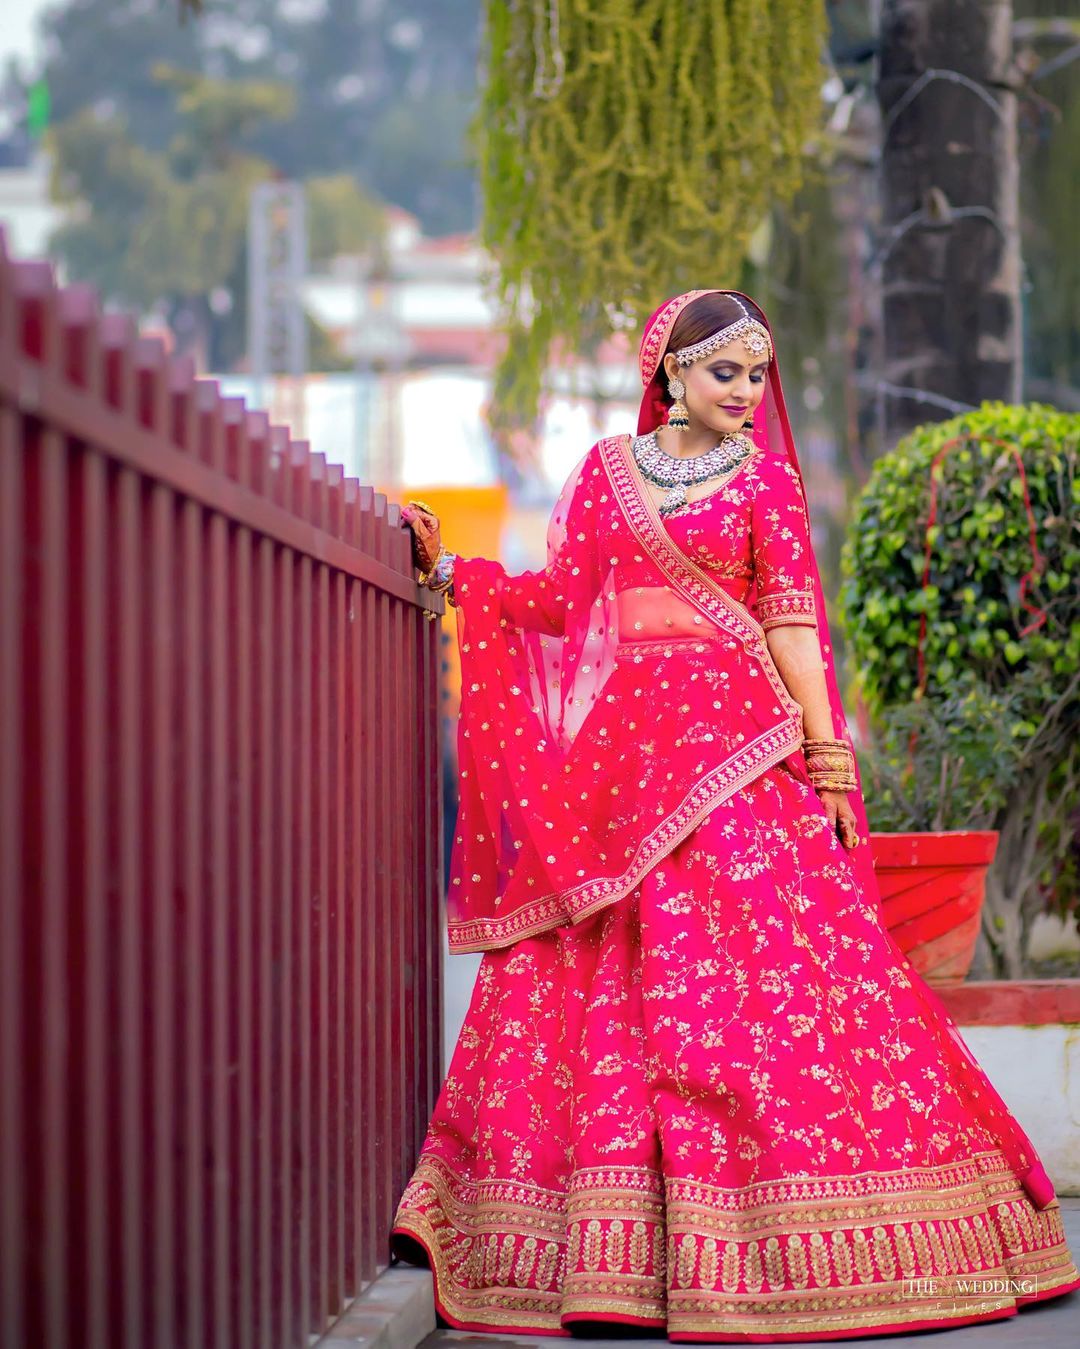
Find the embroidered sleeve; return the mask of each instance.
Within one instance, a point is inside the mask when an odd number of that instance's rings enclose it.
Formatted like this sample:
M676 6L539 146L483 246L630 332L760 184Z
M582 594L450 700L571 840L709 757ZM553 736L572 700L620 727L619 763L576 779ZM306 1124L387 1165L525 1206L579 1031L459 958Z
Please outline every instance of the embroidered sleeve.
M578 464L567 480L553 508L547 534L548 562L543 568L506 576L501 589L502 615L513 625L558 636L565 630L568 607L587 608L600 589L599 544L593 497L600 470L594 447Z
M757 595L757 617L765 631L784 625L817 626L814 595L812 549L806 503L798 474L786 460L776 456L764 465L753 501L751 521L751 545Z

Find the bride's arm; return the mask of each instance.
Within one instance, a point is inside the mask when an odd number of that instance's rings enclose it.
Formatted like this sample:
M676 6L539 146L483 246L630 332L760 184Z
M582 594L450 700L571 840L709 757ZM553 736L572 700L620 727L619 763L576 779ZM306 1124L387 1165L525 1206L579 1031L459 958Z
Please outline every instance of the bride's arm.
M832 739L835 735L818 634L815 629L806 626L784 625L767 632L766 640L775 665L791 695L802 708L804 737L808 739ZM819 794L831 824L837 831L841 841L846 848L857 846L858 834L857 822L846 792L821 790Z
M515 627L552 635L563 635L573 608L583 612L594 600L602 583L599 549L597 498L603 473L595 444L577 463L566 480L553 507L546 534L547 563L541 568L499 577L502 614Z
M817 630L807 626L786 625L773 628L765 636L774 663L791 695L802 709L803 731L807 739L831 739L834 735L832 716Z
M751 529L758 616L764 628L771 657L791 696L802 708L803 732L805 739L832 739L835 735L814 606L814 589L810 532L805 500L797 473L785 460L772 460L762 473L753 504ZM823 791L819 792L829 818L845 847L856 847L857 827L855 816L845 792Z

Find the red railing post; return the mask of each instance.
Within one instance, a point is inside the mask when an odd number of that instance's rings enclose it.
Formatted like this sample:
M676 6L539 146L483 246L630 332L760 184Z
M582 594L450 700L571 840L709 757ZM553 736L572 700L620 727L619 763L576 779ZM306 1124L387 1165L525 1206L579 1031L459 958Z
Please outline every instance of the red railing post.
M0 1169L0 1338L4 1343L129 1349L300 1346L330 1325L386 1264L389 1223L441 1083L439 625L423 619L443 602L416 585L398 508L195 372L120 316L103 314L86 286L57 291L48 266L11 263L0 234Z

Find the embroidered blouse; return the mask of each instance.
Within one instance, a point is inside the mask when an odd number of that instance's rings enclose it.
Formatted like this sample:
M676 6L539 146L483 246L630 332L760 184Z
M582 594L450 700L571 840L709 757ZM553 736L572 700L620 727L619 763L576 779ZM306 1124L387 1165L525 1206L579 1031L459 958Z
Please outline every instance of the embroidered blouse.
M718 488L663 518L669 534L688 557L720 583L741 604L753 588L755 616L766 632L783 625L817 626L811 565L811 538L806 503L798 475L787 461L761 450L730 472ZM562 635L566 604L582 603L567 596L569 590L597 595L607 564L611 563L615 594L634 591L648 568L645 559L629 550L632 541L601 480L600 464L585 465L579 490L555 505L551 526L563 534L547 566L506 577L498 589L504 617L514 625L551 635ZM619 637L632 640L636 633L620 631Z

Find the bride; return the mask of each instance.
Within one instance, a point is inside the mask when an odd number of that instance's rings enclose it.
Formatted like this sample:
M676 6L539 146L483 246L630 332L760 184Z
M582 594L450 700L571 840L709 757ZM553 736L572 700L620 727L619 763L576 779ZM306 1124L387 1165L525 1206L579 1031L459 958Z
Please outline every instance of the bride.
M431 1266L438 1312L452 1328L566 1336L588 1323L650 1328L674 1341L724 1342L843 1338L993 1320L1080 1286L1052 1185L1030 1142L973 1057L945 1009L883 928L854 756L839 697L825 610L772 332L761 309L741 292L706 290L671 298L649 318L638 354L644 391L636 434L600 439L577 464L552 511L546 567L510 576L498 562L450 553L423 502L405 508L423 583L446 592L456 611L462 670L458 807L447 908L450 950L484 952L469 1008L420 1153L389 1233L391 1258Z

